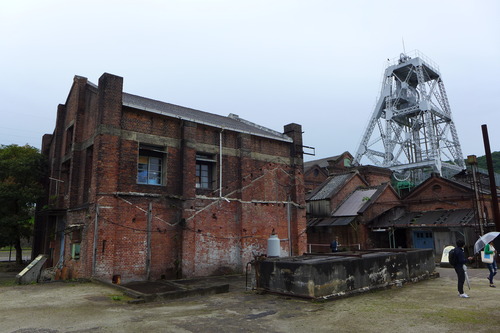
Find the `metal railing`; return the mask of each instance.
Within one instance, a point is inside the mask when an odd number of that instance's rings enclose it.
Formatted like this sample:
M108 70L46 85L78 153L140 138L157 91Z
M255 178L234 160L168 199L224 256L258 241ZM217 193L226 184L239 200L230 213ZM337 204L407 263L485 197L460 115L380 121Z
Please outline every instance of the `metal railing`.
M439 70L439 65L430 58L418 50L413 50L402 54L403 54L411 59L419 57L418 58L422 59L425 64L430 68L438 73L439 73L440 69ZM394 65L396 65L400 63L401 55L397 57L395 57L386 62L389 66Z

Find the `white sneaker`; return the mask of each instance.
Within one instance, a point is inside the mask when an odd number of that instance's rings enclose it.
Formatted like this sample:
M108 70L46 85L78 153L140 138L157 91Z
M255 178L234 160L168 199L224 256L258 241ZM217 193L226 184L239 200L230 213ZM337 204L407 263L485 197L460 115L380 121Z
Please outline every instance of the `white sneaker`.
M464 298L469 298L470 296L464 293L465 294L459 294L459 297Z

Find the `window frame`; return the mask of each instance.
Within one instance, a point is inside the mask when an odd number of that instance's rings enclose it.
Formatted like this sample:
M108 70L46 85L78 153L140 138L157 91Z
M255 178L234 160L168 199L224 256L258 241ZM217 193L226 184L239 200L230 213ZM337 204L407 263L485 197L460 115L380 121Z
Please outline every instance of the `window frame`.
M197 152L196 155L195 177L196 177L195 183L196 189L203 190L214 190L214 185L216 182L216 174L217 162L216 155L202 152ZM202 170L202 167L206 167L206 170ZM207 174L204 175L200 174L203 172ZM202 177L207 179L204 181Z
M74 124L72 124L66 129L65 138L65 150L64 154L66 155L70 153L72 151L73 145L74 128Z
M80 242L76 242L71 244L71 258L75 260L79 260L80 259L81 251L81 244Z
M153 145L141 144L139 146L138 152L136 176L136 183L140 185L148 185L161 186L165 185L166 173L166 159L167 153L164 147L157 146ZM145 175L140 174L145 172Z

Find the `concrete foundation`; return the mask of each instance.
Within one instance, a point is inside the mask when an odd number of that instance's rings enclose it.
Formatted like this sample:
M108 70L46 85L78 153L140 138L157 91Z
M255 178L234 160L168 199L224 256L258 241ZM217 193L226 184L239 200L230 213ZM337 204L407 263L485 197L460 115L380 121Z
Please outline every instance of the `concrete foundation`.
M38 255L33 261L16 276L16 282L19 284L25 284L34 283L38 282L38 278L40 277L41 270L43 265L47 259L47 256L43 255Z
M254 263L255 273L255 283L257 288L277 293L309 298L333 298L380 288L384 288L393 285L401 285L408 282L414 282L436 276L433 249L377 249L372 251L342 252L333 254L305 255L298 257L294 257L258 260Z
M134 298L128 302L133 304L148 302L170 300L194 296L204 296L229 292L230 288L235 289L242 288L244 276L240 275L227 275L225 276L218 276L193 279L171 280L143 281L138 281L127 283L122 285L97 279L95 281L120 290L128 296Z

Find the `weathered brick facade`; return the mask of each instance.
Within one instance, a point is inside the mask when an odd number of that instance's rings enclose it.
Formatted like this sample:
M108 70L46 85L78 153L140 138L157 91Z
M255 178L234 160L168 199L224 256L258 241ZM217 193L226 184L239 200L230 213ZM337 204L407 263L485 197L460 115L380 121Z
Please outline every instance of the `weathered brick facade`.
M304 181L306 194L312 191L323 183L327 179L329 175L347 172L351 167L351 163L353 159L352 155L347 151L339 155L311 161L304 163Z
M414 188L409 181L397 183L398 193L391 186L392 173L390 169L373 166L356 166L342 171L338 156L326 159L306 162L304 176L306 184L314 184L323 177L322 173L316 172L318 177L314 178L314 170L329 168L329 176L318 186L306 195L308 222L308 244L311 252L325 252L330 251L328 244L337 236L342 249L385 247L400 247L433 248L438 259L444 247L454 244L459 237L465 240L470 252L474 241L482 233L494 230L493 211L489 190L484 190L485 184L478 185L477 197L470 182L475 178L464 170L449 180L435 174ZM362 190L379 189L371 197L361 198L357 197L358 205L350 199Z
M407 195L402 201L409 212L414 212L425 211L442 210L474 208L473 201L473 192L471 188L466 186L462 183L458 183L438 176L434 174L429 178ZM491 213L491 204L489 200L483 202Z
M323 165L324 168L328 168L329 176L322 184L306 195L308 222L307 234L309 247L312 252L330 252L328 245L337 236L343 250L374 248L373 235L368 225L373 219L401 204L400 198L390 184L392 172L390 170L374 166L363 166L349 167L345 160L352 156L347 152L338 156L321 160L308 162L309 169L305 168L305 178L310 180L311 174L306 172L314 167ZM358 199L357 203L347 201L358 191L369 190L369 196ZM337 209L342 209L343 213L337 214ZM347 209L347 213L345 207L352 207Z
M332 175L322 188L332 187L336 190L324 194L324 199L313 192L307 200L309 224L307 233L309 244L317 244L311 248L315 252L329 251L327 245L337 236L342 248L351 249L361 248L365 249L374 247L367 224L371 220L399 204L400 198L388 182L390 176L386 177L374 177L374 172L379 168L372 167L359 169L347 174ZM366 199L365 204L351 213L352 220L348 223L343 223L335 213L357 190L371 190L377 191ZM372 183L368 183L366 179L371 179Z
M82 77L76 77L65 104L59 106L54 134L44 136L42 151L50 162L50 172L44 209L37 214L35 252L50 254L49 264L65 270L70 277L96 277L108 280L120 275L122 281L203 276L243 271L246 264L258 253L266 253L267 239L274 229L281 241L282 255L302 254L306 248L302 145L301 125L291 124L284 127L284 134L266 129L235 116L223 117L123 93L123 78L104 73L97 87ZM139 181L142 171L146 176L146 182ZM80 256L71 255L80 246Z
M447 246L453 246L458 238L466 241L465 249L472 255L472 246L481 233L489 231L493 229L491 197L487 191L478 191L477 196L469 183L456 179L447 179L433 173L429 178L410 191L406 196L401 199L399 206L373 220L371 228L382 230L393 230L392 236L386 233L379 233L378 246L387 246L392 237L392 245L396 246L421 248L430 247L434 249L438 261L440 260L443 249ZM482 214L477 211L480 207ZM482 215L484 219L477 219Z

